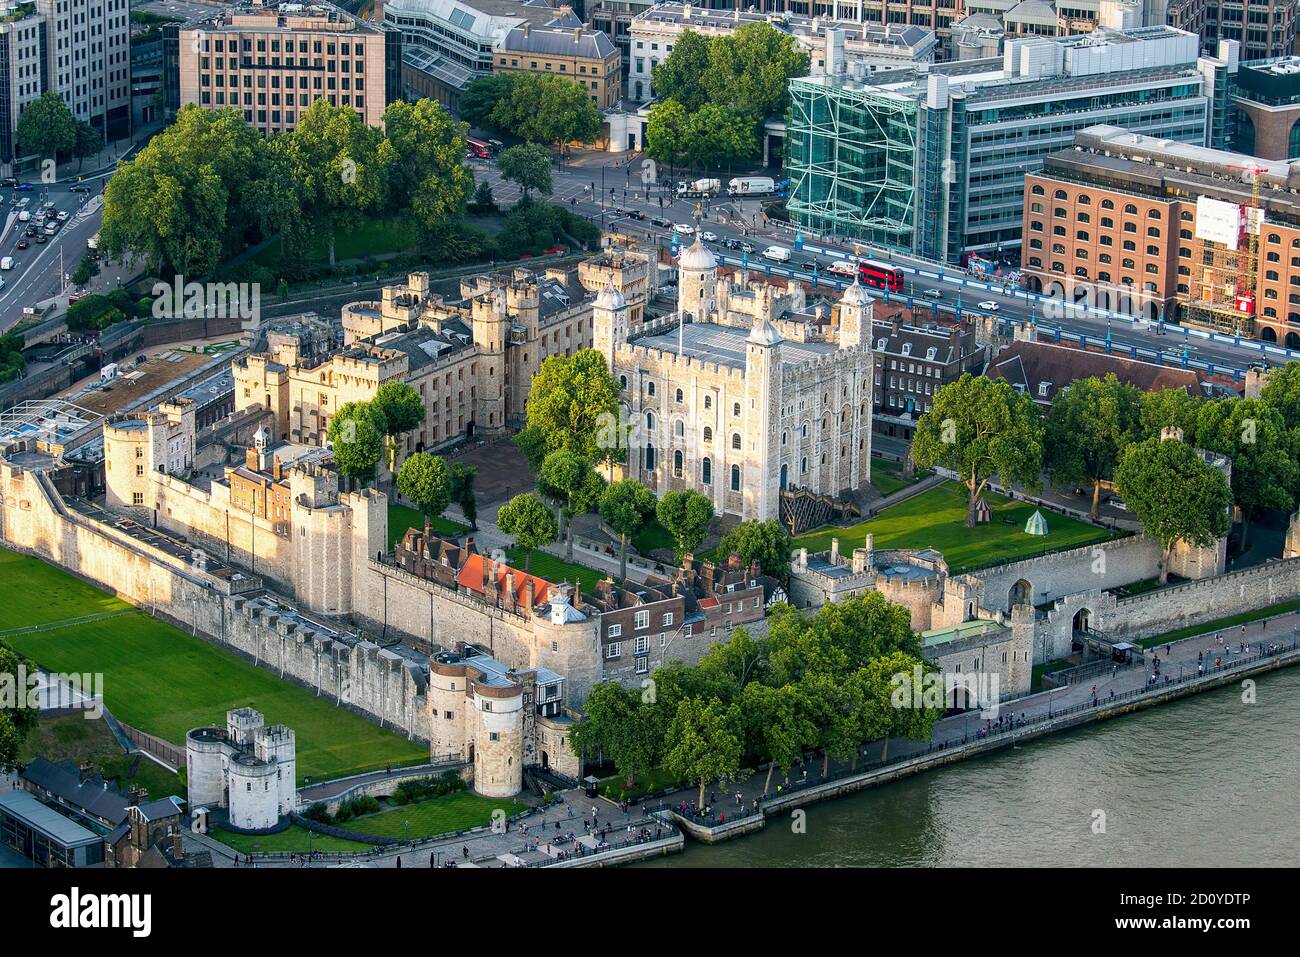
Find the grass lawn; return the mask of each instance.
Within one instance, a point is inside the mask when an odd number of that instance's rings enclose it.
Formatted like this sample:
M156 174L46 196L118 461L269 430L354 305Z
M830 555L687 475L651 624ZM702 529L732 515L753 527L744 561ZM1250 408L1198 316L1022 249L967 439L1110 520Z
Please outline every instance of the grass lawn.
M583 566L567 562L561 558L539 550L533 550L529 572L552 583L569 582L580 582L582 590L590 593L595 590L595 583L607 577L606 573ZM507 550L507 558L512 566L521 570L525 568L527 549L512 547Z
M1180 629L1157 636L1138 640L1134 642L1144 647L1152 647L1211 632L1222 631L1248 623L1294 611L1300 606L1300 602L1293 598L1285 601L1239 614ZM1233 636L1229 635L1225 640Z
M276 852L307 852L309 848L313 851L337 851L348 852L372 850L374 846L325 834L315 833L295 824L283 831L268 835L245 835L214 827L211 833L213 838L241 854L248 854Z
M103 672L106 703L119 720L182 747L186 732L195 727L224 723L227 710L250 705L265 714L268 723L285 723L296 732L298 776L322 780L384 767L390 763L427 760L427 749L373 724L233 654L137 610L116 617L5 638L10 645L51 672ZM130 608L124 603L39 560L0 549L0 603L8 628Z
M675 788L681 785L674 777L662 768L656 768L649 773L638 778L631 789L625 789L625 776L618 774L602 779L598 787L600 794L616 801L626 798L639 798L645 795L659 792L667 788Z
M372 219L360 223L356 229L339 233L335 241L335 261L338 262L407 251L415 247L418 242L418 234L415 228L405 221ZM276 240L254 256L253 260L260 265L274 269L279 263L281 257L280 244ZM308 260L316 262L327 262L329 257L328 239L322 235L312 239L307 255Z
M674 540L668 531L655 519L651 518L630 543L640 555L647 556L656 549L662 549L672 552L675 546Z
M463 791L408 805L404 805L349 820L337 826L362 833L402 839L428 837L462 830L491 823L492 810L501 808L510 816L525 806L508 799L491 799Z
M1025 534L1024 527L1036 506L989 493L984 496L994 514L991 522L967 529L965 523L967 497L964 487L954 482L947 482L884 510L874 518L850 527L827 527L795 538L794 547L807 547L810 553L829 550L832 537L839 539L842 554L862 545L867 533L873 533L875 549L935 549L943 553L951 574L959 574L974 568L1028 558L1042 553L1082 546L1111 538L1113 533L1052 511L1045 511L1050 534L1043 539Z
M877 457L872 455L871 462L871 485L881 492L882 496L887 496L914 483L925 476L926 472L919 472L909 479L903 475L903 468L901 464Z
M174 795L186 797L186 788L177 775L142 755L127 755L121 748L103 720L89 720L81 713L61 717L41 719L36 732L25 740L20 750L19 761L28 762L39 754L52 761L73 760L78 766L89 761L102 776L115 781L124 793L132 785L137 784L146 789L151 801Z
M394 548L409 528L423 529L425 520L423 514L415 509L397 504L389 504L388 511L388 523L389 549ZM467 525L439 516L430 522L434 534L450 537L470 531Z
M1043 690L1042 679L1043 675L1066 669L1076 665L1065 658L1033 666L1031 673L1031 693Z

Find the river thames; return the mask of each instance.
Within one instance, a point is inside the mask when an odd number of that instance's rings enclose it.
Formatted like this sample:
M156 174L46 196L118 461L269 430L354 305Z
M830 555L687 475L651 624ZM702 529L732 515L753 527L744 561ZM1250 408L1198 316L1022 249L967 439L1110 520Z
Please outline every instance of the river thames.
M763 831L711 847L688 841L685 853L636 865L647 867L766 867L1237 866L1300 866L1300 817L1293 809L1300 786L1300 669L1293 668L1258 678L1255 704L1245 704L1238 684L954 765L850 796L807 806L804 833L796 833L790 815L771 819Z

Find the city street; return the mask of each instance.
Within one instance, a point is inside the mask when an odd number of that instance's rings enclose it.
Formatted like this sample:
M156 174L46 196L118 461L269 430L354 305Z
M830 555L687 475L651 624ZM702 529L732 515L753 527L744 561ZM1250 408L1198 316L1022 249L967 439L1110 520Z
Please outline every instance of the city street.
M669 249L673 224L698 225L717 235L717 241L708 243L723 263L800 281L811 287L817 278L817 294L835 298L846 283L823 272L835 259L855 255L887 260L900 266L907 278L905 292L888 295L889 302L935 308L948 314L990 313L1010 321L1034 321L1042 339L1077 345L1081 335L1090 347L1108 347L1118 356L1192 367L1239 377L1254 363L1281 364L1300 357L1297 352L1218 334L1212 340L1205 331L1168 324L1154 324L1115 312L1068 303L969 275L965 270L873 249L867 245L834 244L809 237L797 243L797 230L783 223L763 224L762 199L677 199L675 193L677 178L638 154L629 157L589 152L567 157L553 168L553 202L570 207L604 229L621 232ZM517 185L502 180L492 161L470 160L476 178L490 181L498 205L505 209L520 196ZM791 260L779 264L762 259L761 252L771 244L791 249ZM747 241L755 248L749 255L724 247L729 240ZM871 297L885 299L884 292L868 288ZM997 309L979 309L982 302L995 302ZM681 173L680 179L692 179L699 174ZM715 174L725 185L730 176Z

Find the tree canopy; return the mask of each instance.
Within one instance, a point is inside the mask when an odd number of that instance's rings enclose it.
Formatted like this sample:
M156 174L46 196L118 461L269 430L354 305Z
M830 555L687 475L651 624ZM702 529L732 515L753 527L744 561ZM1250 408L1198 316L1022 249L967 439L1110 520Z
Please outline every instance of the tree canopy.
M1135 387L1121 382L1111 373L1102 378L1091 377L1076 380L1056 393L1046 424L1045 446L1046 450L1045 463L1054 484L1060 487L1092 485L1091 514L1094 520L1098 517L1101 485L1111 480L1121 452L1126 445L1140 438L1142 392Z
M656 508L657 521L668 531L674 541L676 560L681 563L686 554L694 552L704 540L714 516L714 510L711 502L705 495L689 490L667 492L660 500Z
M724 558L733 553L737 554L746 566L757 561L765 574L784 580L788 574L793 541L789 531L776 519L763 520L748 520L740 522L723 536L718 547L718 554Z
M332 445L335 464L341 474L355 482L364 482L374 479L375 468L382 456L387 425L381 413L372 404L364 402L348 402L339 408L329 424L326 436Z
M554 541L558 534L558 529L554 514L541 500L531 493L522 493L515 496L499 509L497 519L498 528L515 538L516 544L527 550L525 569L530 570L532 551Z
M547 357L534 377L529 392L526 427L515 439L534 470L539 469L546 454L562 448L570 450L591 462L604 462L610 451L602 447L609 420L619 421L618 387L611 375L604 356L594 349L583 349L572 356L554 355Z
M655 511L656 501L654 494L642 484L632 479L624 479L609 484L602 493L598 506L602 518L620 536L620 579L626 579L627 549L629 539L638 533Z
M406 458L396 476L398 490L428 518L440 516L451 501L450 472L445 460L438 456L423 452L418 452Z
M982 491L995 477L1002 485L1019 484L1033 489L1040 484L1044 429L1041 416L1033 400L1014 389L1007 381L964 373L958 380L937 390L930 411L919 418L911 451L914 464L924 468L939 466L955 471L968 489L967 527L974 527L976 503Z
M548 149L537 144L521 144L504 150L497 158L497 165L503 177L517 183L526 197L533 190L545 195L550 195L552 188L551 155Z

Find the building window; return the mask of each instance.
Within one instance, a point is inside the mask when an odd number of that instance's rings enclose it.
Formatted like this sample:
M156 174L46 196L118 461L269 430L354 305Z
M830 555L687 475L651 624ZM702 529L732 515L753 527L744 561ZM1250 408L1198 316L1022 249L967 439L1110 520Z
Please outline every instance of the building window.
M662 627L671 627L674 623L674 614L670 612L662 615Z
M607 630L607 637L612 638L621 636L621 624L610 624Z
M621 643L617 642L606 644L606 659L614 659L621 656Z
M740 492L740 470L738 465L733 465L731 468L731 491Z
M649 614L649 610L638 610L635 614L635 629L640 630L648 628L650 623Z

